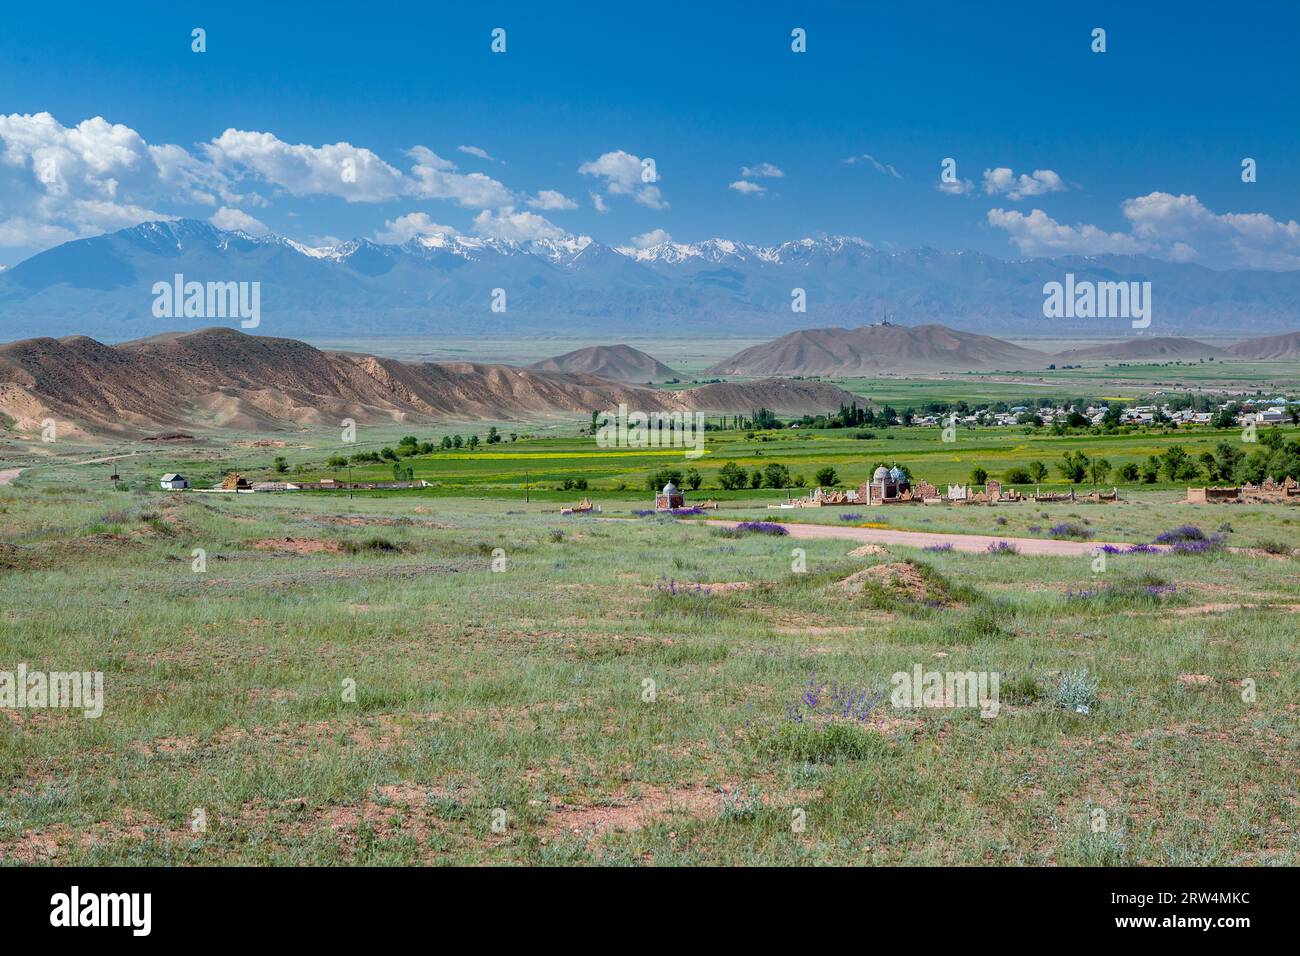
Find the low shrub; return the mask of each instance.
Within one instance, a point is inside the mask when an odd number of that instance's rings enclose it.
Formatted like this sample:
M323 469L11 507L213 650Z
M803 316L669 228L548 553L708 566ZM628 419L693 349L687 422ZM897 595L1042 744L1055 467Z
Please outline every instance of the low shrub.
M1055 706L1088 715L1097 704L1096 692L1100 681L1089 677L1088 667L1066 671L1060 674L1053 695L1053 702Z

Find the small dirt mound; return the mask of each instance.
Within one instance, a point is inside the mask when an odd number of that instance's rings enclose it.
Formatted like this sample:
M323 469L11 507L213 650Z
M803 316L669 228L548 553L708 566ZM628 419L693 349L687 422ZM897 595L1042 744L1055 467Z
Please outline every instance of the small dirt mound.
M943 575L925 563L908 560L871 566L829 586L849 596L865 596L873 607L884 610L899 609L914 606L954 606L971 603L980 596L970 589L954 584Z
M871 582L897 592L902 597L917 601L926 600L928 593L925 580L915 566L905 563L891 563L875 566L856 572L834 585L839 589L849 593L860 593L867 582Z
M847 556L852 557L889 556L890 552L885 548L876 544L866 544L850 551Z

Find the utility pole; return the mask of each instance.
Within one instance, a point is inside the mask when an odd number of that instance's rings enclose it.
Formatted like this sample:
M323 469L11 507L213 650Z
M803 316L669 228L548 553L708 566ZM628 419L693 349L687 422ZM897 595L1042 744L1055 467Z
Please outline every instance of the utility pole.
M526 503L530 503L529 488L529 474L526 468L525 475L525 481Z

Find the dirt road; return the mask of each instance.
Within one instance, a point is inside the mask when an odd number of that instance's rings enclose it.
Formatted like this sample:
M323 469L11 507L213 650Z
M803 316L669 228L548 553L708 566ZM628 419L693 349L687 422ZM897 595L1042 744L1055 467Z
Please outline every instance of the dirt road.
M18 477L22 470L21 468L13 468L11 469L0 470L0 486L7 485Z
M951 545L955 550L984 553L993 542L1006 541L1015 547L1023 555L1088 555L1107 542L1079 541L912 531L790 523L783 523L792 538L836 538L868 543L901 545L920 548L931 546ZM709 521L704 523L712 526L735 527L739 522L732 521ZM1114 547L1127 548L1129 544L1111 543Z

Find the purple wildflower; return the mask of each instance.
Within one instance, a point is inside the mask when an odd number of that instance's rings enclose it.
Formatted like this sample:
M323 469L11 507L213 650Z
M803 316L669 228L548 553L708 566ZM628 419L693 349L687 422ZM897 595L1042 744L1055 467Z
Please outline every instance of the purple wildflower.
M1208 536L1199 527L1192 525L1182 525L1161 534L1155 538L1155 543L1172 545L1182 542L1205 541Z
M773 535L788 535L788 530L781 525L772 522L760 521L749 521L739 523L736 527L736 531L759 533Z

